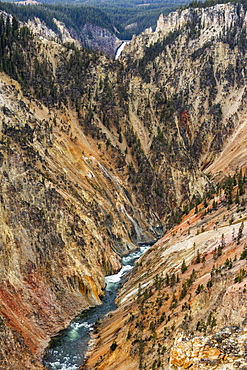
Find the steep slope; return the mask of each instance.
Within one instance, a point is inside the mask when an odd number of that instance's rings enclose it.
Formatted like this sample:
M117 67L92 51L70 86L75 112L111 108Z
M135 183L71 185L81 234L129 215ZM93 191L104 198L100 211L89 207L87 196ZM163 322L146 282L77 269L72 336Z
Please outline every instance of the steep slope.
M1 224L0 295L1 330L10 338L11 348L7 341L3 341L1 361L4 369L34 369L50 337L66 325L75 314L92 305L99 304L105 285L104 276L118 270L120 257L136 247L136 243L156 239L164 228L172 227L194 206L199 204L203 196L213 194L214 188L209 179L202 171L222 149L224 143L239 126L245 115L246 46L245 41L245 12L241 6L225 5L205 10L188 10L171 15L168 19L176 28L169 34L161 27L165 20L161 17L156 31L133 39L121 62L115 62L105 56L79 48L72 44L61 44L47 27L33 35L29 28L4 14L0 20L1 102L1 146L0 151L1 177L0 220ZM234 19L224 31L222 21L216 37L206 24L202 28L202 18L219 19L219 13L225 19ZM165 261L154 248L148 256L153 256L153 262L144 259L144 267ZM185 23L179 21L173 22L173 17L186 18ZM229 109L230 98L236 102ZM133 367L140 361L134 357ZM144 274L140 267L137 277ZM235 31L232 39L232 26Z
M134 198L138 204L142 204L149 218L162 217L166 215L182 202L187 199L187 195L202 195L205 187L209 183L206 177L202 175L192 148L181 139L179 128L176 124L177 114L174 110L174 106L163 95L164 101L157 100L161 89L154 84L146 83L138 73L138 69L129 70L130 66L124 67L121 63L112 61L104 57L86 50L79 50L72 44L62 46L54 40L47 39L44 32L40 38L37 34L34 42L31 35L26 36L30 45L26 48L26 39L23 44L13 47L18 49L18 53L14 50L10 66L3 64L4 70L19 81L26 94L32 94L39 99L51 109L71 108L76 109L78 121L85 134L90 136L99 149L109 149L114 152L120 174L124 168L128 177L128 182ZM165 132L160 116L161 109L167 120ZM16 57L21 68L16 69Z
M177 369L245 369L246 365L246 257L246 198L244 194L242 171L232 177L227 178L217 186L218 192L212 197L205 197L204 201L182 218L182 222L172 229L143 256L126 280L117 300L119 307L98 325L93 336L93 346L82 369ZM139 36L125 50L125 63L138 66L143 78L149 67L151 73L146 78L154 79L160 83L157 65L163 66L162 74L166 74L164 89L176 103L177 95L191 84L193 73L196 89L190 89L185 100L190 102L179 123L179 116L175 117L185 139L197 156L198 163L202 168L211 163L205 171L215 180L222 180L227 173L232 174L239 168L246 166L246 135L245 80L242 68L240 75L236 75L237 58L241 55L240 50L246 43L242 40L238 47L237 32L242 33L245 26L245 11L238 11L235 5L219 5L213 8L186 10L160 19L156 32ZM195 17L195 13L200 16L198 23L193 25L200 36L188 43L181 42L182 34L192 30L187 22ZM224 36L214 36L215 30L202 27L202 19L207 25L207 19L218 27L217 32L226 32ZM221 112L213 115L211 109L214 102L220 104ZM235 27L234 46L230 43L229 30ZM172 64L173 44L178 56L176 62ZM175 32L179 28L180 44ZM233 79L226 77L231 69ZM209 90L212 86L216 88L213 94ZM181 53L179 45L186 45ZM172 38L172 43L166 44L168 38ZM188 58L188 47L192 57ZM213 100L208 106L208 98ZM206 64L208 73L204 74ZM201 141L202 136L209 139ZM245 65L244 59L241 68ZM210 83L215 80L215 85Z
M111 273L119 268L119 257L135 247L133 241L143 240L154 236L146 230L150 227L143 222L135 209L122 183L110 171L111 165L97 157L79 128L74 126L73 115L65 112L54 119L45 107L30 104L21 94L18 86L2 74L1 79L2 119L1 144L1 312L8 320L11 327L21 333L32 352L39 354L40 349L48 342L49 335L59 330L72 315L91 305L98 304L104 288L104 275ZM65 129L67 125L71 125L70 134ZM63 129L58 128L63 120Z
M58 5L30 4L28 5L15 3L1 2L0 9L17 18L23 22L28 22L30 27L34 33L44 34L45 37L49 37L64 42L71 42L91 49L100 51L107 55L114 57L116 50L121 43L120 38L123 30L119 23L115 22L104 12L96 8L88 6L79 6L56 4Z
M172 13L165 18L161 15L154 33L137 36L124 50L126 63L130 64L134 71L138 70L142 78L147 82L147 86L156 85L156 110L160 113L159 130L165 136L168 123L170 131L172 121L183 145L193 153L202 168L211 163L215 154L221 150L223 144L245 113L245 105L246 93L245 89L246 75L246 16L242 5L222 4L210 8L202 9L188 9ZM173 110L172 119L161 111L167 103L171 105Z
M205 209L202 205L198 214L193 210L183 219L182 223L165 235L140 261L122 289L118 298L119 308L97 327L97 332L94 336L94 349L89 355L84 369L154 369L158 368L173 369L220 369L224 368L233 369L246 367L245 351L246 333L246 310L245 306L246 294L246 226L242 228L242 222L246 220L246 211L244 207L239 213L234 205L228 211L222 192L220 196L215 198L218 206L207 215L203 215ZM212 209L212 200L207 206ZM234 215L234 221L229 223ZM184 260L186 267L182 268Z
M12 330L10 336L17 339L16 346L3 342L1 348L3 352L2 363L5 369L17 369L36 368L36 364L29 364L28 359L32 355L39 356L41 351L48 343L50 336L62 328L78 312L85 308L99 303L105 285L104 276L118 270L120 266L119 257L137 247L132 243L155 238L155 232L142 218L139 211L135 209L124 183L116 175L114 168L117 164L111 158L111 151L102 159L86 139L72 111L52 112L37 102L28 100L23 96L19 85L2 74L1 79L1 216L1 286L0 290L1 304L1 313ZM23 352L16 356L20 339L24 347Z
M235 130L225 146L224 146L222 151L218 157L210 166L206 168L205 173L213 173L216 180L222 179L226 173L234 173L236 168L241 168L246 167L246 151L247 129L247 117L243 116L237 129Z

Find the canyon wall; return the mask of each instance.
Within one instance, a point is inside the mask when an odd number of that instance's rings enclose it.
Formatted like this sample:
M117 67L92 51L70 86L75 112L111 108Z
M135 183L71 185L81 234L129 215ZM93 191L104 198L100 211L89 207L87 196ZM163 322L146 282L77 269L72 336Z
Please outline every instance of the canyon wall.
M134 269L129 275L118 296L118 309L111 313L98 324L92 337L92 345L82 369L156 369L162 368L171 370L192 369L246 369L246 258L246 208L233 204L228 208L224 192L222 192L212 200L207 199L207 206L200 204L198 213L194 209L175 227L158 242L139 260ZM244 232L238 232L242 227ZM243 194L242 199L247 199Z
M36 362L31 366L25 356L25 347L30 358L32 353L37 358L48 343L50 336L64 327L75 314L92 305L99 304L105 285L104 276L116 272L120 267L120 257L137 247L134 243L156 238L157 234L142 218L139 212L134 206L123 181L116 176L114 168L110 163L111 157L102 159L88 142L80 128L75 124L76 120L71 112L64 112L55 116L43 106L34 102L30 103L22 94L18 84L1 74L1 98L2 102L1 119L1 254L1 313L4 317L3 325L9 325L9 337L23 343L12 347L10 343L2 346L4 369L36 368ZM23 346L23 358L21 363L22 352L16 355L19 346Z
M105 287L104 276L120 269L120 257L137 247L135 243L157 239L165 231L177 224L188 211L215 192L215 185L203 171L219 157L244 122L246 110L246 25L244 8L236 5L218 5L212 8L184 10L159 19L156 31L138 36L125 48L120 60L114 61L103 55L77 47L77 40L69 33L71 43L63 44L44 25L34 34L29 30L36 28L31 21L27 27L12 20L10 27L5 16L7 43L1 51L1 103L0 158L1 194L0 295L1 330L9 341L3 340L1 363L4 369L35 369L51 336L67 325L70 319L85 308L99 303ZM162 270L171 257L163 257L164 239L143 260L135 276L155 268ZM170 260L169 268L175 271L182 260L172 231L168 234L175 259ZM143 339L137 336L124 353L134 353L133 368L137 368L140 359L136 354ZM120 310L133 294L127 284L125 298L119 298ZM101 366L117 366L112 360L118 351L111 353L109 365L104 361ZM134 295L138 292L138 284L134 275L129 282L135 286ZM184 248L184 257L188 263L191 256ZM243 154L239 167L246 160ZM92 361L100 359L92 354ZM186 219L188 224L194 220Z
M118 296L118 309L101 320L92 336L92 345L82 369L177 369L246 369L246 354L246 197L241 179L246 167L246 88L245 61L239 62L238 58L245 58L246 32L245 12L240 5L223 4L204 9L187 9L160 18L155 33L139 35L127 46L122 55L123 62L136 68L148 86L160 86L158 98L165 92L172 102L174 109L172 118L185 148L189 148L199 167L213 179L219 182L213 193L205 193L202 202L182 217L181 221L162 238L139 260L134 269L128 276ZM161 146L167 138L169 118L160 119ZM229 174L234 176L225 178Z

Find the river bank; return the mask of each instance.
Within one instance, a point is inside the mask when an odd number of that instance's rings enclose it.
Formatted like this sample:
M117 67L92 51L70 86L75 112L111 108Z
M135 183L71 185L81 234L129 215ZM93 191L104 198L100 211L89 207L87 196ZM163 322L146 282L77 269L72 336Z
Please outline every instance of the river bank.
M126 273L132 269L135 263L150 247L150 245L141 245L138 250L137 250L122 258L122 269L116 274L108 276L105 279L106 283L105 294L102 300L102 304L87 310L73 320L67 329L61 331L56 337L52 338L50 344L45 353L43 360L44 365L50 370L78 370L84 362L90 339L90 331L92 331L95 324L100 318L116 308L115 300L117 293L122 281L126 278Z

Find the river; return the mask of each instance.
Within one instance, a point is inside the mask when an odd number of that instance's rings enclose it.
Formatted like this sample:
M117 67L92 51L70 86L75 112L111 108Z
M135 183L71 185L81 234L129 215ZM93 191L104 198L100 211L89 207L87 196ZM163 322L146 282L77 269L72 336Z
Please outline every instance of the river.
M116 308L115 299L121 282L126 273L133 268L135 261L149 249L150 245L142 245L135 251L122 259L122 269L117 274L108 276L105 278L106 284L105 294L101 305L87 310L73 320L68 328L60 332L56 337L52 338L51 342L44 355L43 362L46 367L51 370L78 370L82 364L87 351L90 338L90 330L93 330L94 323L102 316Z

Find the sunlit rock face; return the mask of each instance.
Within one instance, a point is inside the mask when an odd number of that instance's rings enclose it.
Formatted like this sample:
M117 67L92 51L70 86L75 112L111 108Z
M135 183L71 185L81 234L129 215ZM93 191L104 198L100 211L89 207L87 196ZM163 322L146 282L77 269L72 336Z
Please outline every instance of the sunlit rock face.
M119 306L115 313L101 322L97 329L97 334L92 336L94 344L82 369L152 369L161 368L173 370L191 369L242 369L246 368L246 283L244 250L246 241L246 209L235 203L231 206L226 192L222 189L213 195L217 206L208 198L185 216L182 221L155 244L139 262L120 291L117 301ZM193 157L202 170L219 180L241 168L246 168L246 74L245 70L246 46L246 16L242 6L227 4L205 9L190 9L176 12L166 17L160 17L156 31L150 35L144 34L133 38L132 42L126 46L121 56L123 63L138 70L131 81L140 100L142 89L138 87L138 80L144 80L150 96L155 91L157 100L165 97L160 106L159 126L160 136L155 142L159 150L159 159L167 156L168 150L163 149L168 136L167 131L174 126L183 148L190 148ZM167 112L169 104L173 106L172 124ZM244 232L242 240L237 239L243 220ZM233 194L235 200L239 191L237 182ZM140 117L141 108L136 103L136 114ZM186 272L181 269L183 260L187 264ZM244 193L241 200L244 206L246 199ZM223 245L222 254L217 248ZM166 112L160 113L165 104Z
M115 273L120 267L120 257L137 247L134 243L154 238L154 234L141 219L139 212L135 209L121 180L112 172L113 168L102 161L89 144L82 132L77 134L77 140L72 140L69 134L54 125L54 121L47 109L43 106L29 103L22 95L18 85L2 74L1 79L2 120L1 129L1 211L0 215L1 233L0 239L1 269L1 286L0 291L1 313L5 318L4 325L9 325L10 329L4 329L11 339L8 345L4 342L2 347L5 369L13 369L14 363L19 363L18 369L27 368L28 360L25 356L32 358L31 354L38 358L51 335L64 327L75 314L90 306L99 304L105 286L104 275ZM64 113L61 117L58 112L56 126L63 121L64 127L69 124L76 130L71 114ZM18 337L22 341L23 351L16 356L20 345L10 346ZM31 368L37 368L35 360Z
M193 157L199 160L202 167L206 167L214 158L215 153L219 152L228 136L239 123L244 115L246 102L245 81L246 30L245 13L241 5L221 4L214 7L203 9L188 9L172 13L166 17L160 17L156 31L150 35L144 34L136 37L125 48L122 54L122 60L138 70L150 90L154 86L156 101L156 114L158 107L160 131L167 137L166 132L169 118L162 110L163 106L171 105L176 113L172 115L173 123L181 142L187 148L193 151ZM168 125L171 133L172 126ZM159 144L156 140L155 144Z
M0 216L1 231L0 238L0 307L2 318L1 330L10 341L3 340L2 352L4 369L11 370L18 364L18 369L35 369L49 338L67 325L71 318L83 309L100 303L105 285L104 276L116 272L120 267L120 257L135 249L137 243L156 239L162 232L180 221L197 200L215 187L204 172L210 171L222 179L221 167L226 172L243 166L246 160L244 141L246 105L246 59L245 12L241 6L221 5L212 8L184 10L159 19L157 30L134 38L125 48L120 60L116 62L102 55L78 49L73 45L62 45L45 25L36 20L36 33L24 49L23 58L27 62L18 83L2 72L0 87L1 91L0 172L1 179ZM136 321L139 308L131 300L138 295L139 278L145 284L167 268L175 271L179 270L182 256L190 263L194 254L193 243L188 243L190 224L196 229L202 226L200 220L190 214L185 229L187 234L183 240L173 240L180 227L168 233L169 240L161 241L134 271L119 297L120 311L116 312L119 328L123 328L117 341L127 344L107 353L115 336L114 318L105 334L103 346L92 356L88 365L95 369L107 351L103 364L107 370L116 369L115 359L124 356L123 365L138 369L140 359L136 354L143 350L138 332L130 341L128 332L131 312L135 312L135 325L141 329L141 324ZM162 345L165 328L158 322L151 302L143 319L151 330L146 332L145 341L155 340L155 324L160 325L156 333L160 343L147 365L150 369L161 353L166 353L165 366L177 366L163 347L176 348L181 345L171 340L167 345ZM211 297L207 291L194 300L194 312L200 312L203 302L214 297L222 297L225 286L222 280ZM165 291L171 298L162 301L162 312L169 309L174 288ZM65 42L78 39L59 24ZM243 137L240 158L235 138ZM207 253L207 241L195 239ZM181 312L172 311L174 318L179 315L181 326L183 321ZM220 243L221 233L215 232L212 237ZM209 274L213 264L213 259L203 273ZM193 340L185 335L188 346L193 346ZM211 220L211 226L216 228L220 220ZM220 317L218 330L226 324ZM210 313L209 308L203 313L205 321ZM175 322L175 318L168 326L169 334ZM234 158L229 157L229 148L234 150ZM195 328L199 319L195 314L193 324ZM236 299L242 305L242 292ZM166 243L169 243L170 253L166 254ZM145 355L148 359L149 350L148 346ZM148 322L151 313L153 324ZM225 209L225 218L230 217ZM226 230L230 236L232 228ZM234 258L233 250L229 257Z
M229 3L230 4L218 4L214 6L206 8L200 9L187 9L174 12L170 13L166 18L162 14L159 18L157 23L156 32L164 35L177 29L184 27L188 23L194 21L194 17L197 16L197 21L196 28L201 29L207 31L209 38L210 36L210 30L217 34L219 31L224 29L225 34L226 33L235 26L239 27L245 20L245 12L242 5L237 5Z
M120 369L129 368L138 369L140 365L144 368L151 369L158 364L168 370L195 369L243 369L247 366L246 357L246 259L246 240L247 236L246 219L247 212L244 206L240 212L237 203L228 208L225 193L222 191L212 200L207 199L207 208L201 202L196 213L194 208L184 217L181 222L160 239L138 262L120 291L117 299L118 309L97 326L97 333L92 335L93 344L85 362L81 369ZM243 234L239 231L243 226ZM236 186L234 195L238 190Z

